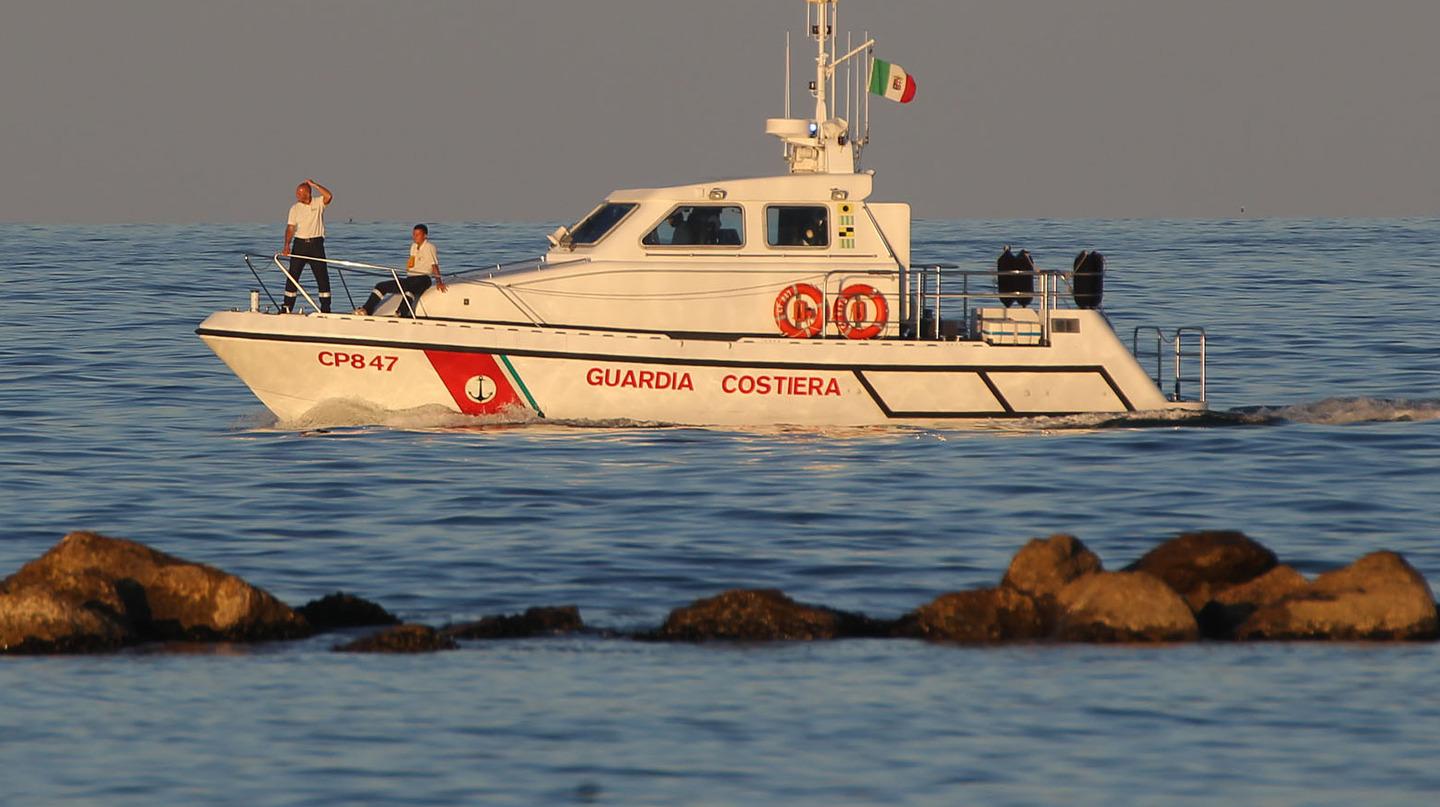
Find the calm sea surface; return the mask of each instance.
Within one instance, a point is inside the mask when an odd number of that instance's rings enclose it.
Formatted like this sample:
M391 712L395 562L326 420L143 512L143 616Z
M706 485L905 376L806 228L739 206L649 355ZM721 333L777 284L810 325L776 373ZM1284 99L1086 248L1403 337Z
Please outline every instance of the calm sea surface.
M1380 548L1396 549L1440 583L1440 369L1433 310L1440 293L1440 226L1429 220L1300 220L1294 221L972 221L917 224L915 256L988 267L1003 243L1028 246L1044 268L1066 268L1078 247L1098 247L1110 257L1106 307L1120 334L1142 323L1208 326L1212 406L1223 412L1268 407L1270 418L1234 415L1200 428L1055 420L1002 430L736 431L548 425L489 428L414 417L376 424L373 413L336 411L331 423L277 424L192 333L212 309L244 306L253 282L239 255L275 249L280 226L0 227L6 282L0 325L0 574L8 573L75 528L127 536L239 574L295 604L340 588L377 600L409 619L437 623L541 604L576 603L593 626L653 626L672 607L731 586L778 586L800 599L892 617L944 591L993 583L1027 537L1071 530L1117 568L1178 530L1239 527L1311 574ZM760 646L661 646L587 637L476 644L454 653L405 658L328 654L334 636L292 644L113 657L0 659L0 800L7 804L599 803L603 804L1432 803L1440 794L1440 647L1427 646L1263 645L959 648L891 640ZM441 224L431 230L447 267L536 254L547 226ZM392 263L404 258L408 223L332 224L330 254Z

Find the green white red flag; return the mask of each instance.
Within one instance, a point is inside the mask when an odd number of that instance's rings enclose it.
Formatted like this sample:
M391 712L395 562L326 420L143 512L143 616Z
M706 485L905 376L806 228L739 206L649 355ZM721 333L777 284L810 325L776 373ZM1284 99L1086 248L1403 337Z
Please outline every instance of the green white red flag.
M901 103L910 103L916 94L916 81L898 65L878 59L873 59L870 80L870 92Z

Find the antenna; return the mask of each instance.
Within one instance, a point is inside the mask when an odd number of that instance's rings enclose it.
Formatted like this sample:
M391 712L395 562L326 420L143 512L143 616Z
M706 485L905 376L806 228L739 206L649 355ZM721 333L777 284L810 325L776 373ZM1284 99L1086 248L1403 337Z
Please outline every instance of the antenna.
M791 118L791 56L790 33L787 29L785 38L784 105L784 118Z
M870 93L867 88L864 95L864 135L859 148L863 147L869 143L870 115L869 111L870 105ZM862 80L868 82L870 76L874 69L873 62L873 43L866 51L864 57L866 69ZM872 42L867 30L864 37L867 42Z

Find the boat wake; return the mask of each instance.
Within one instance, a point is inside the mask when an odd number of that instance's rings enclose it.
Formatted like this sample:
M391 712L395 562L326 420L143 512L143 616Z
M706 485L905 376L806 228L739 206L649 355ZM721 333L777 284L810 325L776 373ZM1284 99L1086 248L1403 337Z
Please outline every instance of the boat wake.
M1440 399L1393 399L1354 397L1350 398L1330 398L1312 403L1279 407L1245 407L1231 411L1245 417L1288 422L1324 425L1343 425L1355 423L1414 422L1440 419Z
M1296 405L1238 407L1222 411L1188 412L1139 412L1122 415L1099 414L1034 418L1019 427L1026 430L1119 429L1158 427L1213 428L1298 424L1336 426L1374 423L1420 422L1440 419L1440 399L1399 399L1356 397L1335 397Z
M1025 433L1119 429L1252 427L1297 424L1336 426L1373 423L1423 422L1440 419L1440 399L1394 399L1359 397L1336 397L1296 405L1239 407L1221 411L1187 412L1158 411L1121 414L1091 414L973 422L963 428ZM525 427L602 430L678 428L673 424L633 420L555 420L539 418L528 410L519 408L495 415L477 416L462 414L438 405L393 411L354 399L324 401L301 417L283 422L266 413L238 422L237 430L320 433L385 429L401 431L479 431ZM771 427L758 429L768 434L809 434L818 431L815 427ZM873 426L853 429L857 435L894 433L892 428ZM754 428L727 426L726 431L754 432Z

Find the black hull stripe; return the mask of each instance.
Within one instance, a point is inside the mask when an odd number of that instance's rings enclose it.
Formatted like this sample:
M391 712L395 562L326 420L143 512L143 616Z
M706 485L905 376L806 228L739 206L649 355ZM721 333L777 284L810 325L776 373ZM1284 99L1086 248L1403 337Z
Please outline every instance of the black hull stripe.
M949 364L927 365L875 364L848 364L844 366L807 362L752 361L661 357L635 357L622 355L473 346L442 343L365 339L337 336L318 336L245 332L199 327L194 332L200 336L258 341L350 345L367 347L420 350L435 350L492 355L499 353L509 356L672 366L686 366L834 372L852 371L882 412L889 418L960 419L1060 416L1084 413L1069 411L1015 413L988 375L998 373L1071 374L1097 374L1104 380L1127 412L1137 411L1103 365L1049 365L1045 366ZM980 376L1004 411L998 412L898 412L891 410L868 380L863 377L864 372L974 373Z

